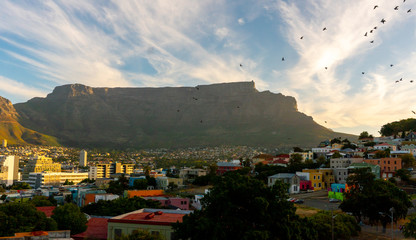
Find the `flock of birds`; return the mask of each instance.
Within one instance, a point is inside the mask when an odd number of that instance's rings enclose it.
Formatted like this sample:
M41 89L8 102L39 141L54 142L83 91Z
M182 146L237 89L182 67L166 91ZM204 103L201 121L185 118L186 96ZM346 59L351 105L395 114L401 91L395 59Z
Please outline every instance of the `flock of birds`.
M378 29L378 26L374 26L372 29L367 32L365 32L364 37L368 37L370 33L371 34L376 30ZM382 18L380 22L383 24L384 24L387 22L385 18ZM400 10L399 9L399 6L396 6L392 9L396 11ZM403 81L403 78L399 78L401 79L395 81L395 83L398 83ZM376 10L379 6L377 5L376 4L373 8L373 10ZM413 9L409 9L405 12L410 13L411 13ZM327 29L327 27L323 27L322 31L326 31ZM302 36L301 35L300 40L304 40L304 36ZM410 84L411 83L415 82L413 80L409 80ZM285 61L285 57L282 57L281 60L284 61ZM370 40L370 43L374 43L374 40ZM360 73L363 75L366 73L363 71ZM241 69L242 68L244 64L240 64ZM391 64L390 63L390 67L392 67L395 65ZM416 115L416 112L414 111L411 112ZM328 67L324 67L326 71L328 68ZM403 3L407 2L405 1L407 0L403 0ZM327 121L324 122L327 123Z

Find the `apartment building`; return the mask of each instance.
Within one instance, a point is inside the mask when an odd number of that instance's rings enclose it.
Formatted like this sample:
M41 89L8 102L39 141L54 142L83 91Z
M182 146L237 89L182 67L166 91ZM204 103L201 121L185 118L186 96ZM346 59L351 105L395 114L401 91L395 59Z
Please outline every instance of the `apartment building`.
M33 156L28 162L24 168L23 173L23 180L28 180L29 178L29 173L39 173L44 171L55 172L61 172L61 164L57 163L54 163L51 158L43 156Z
M108 164L98 164L95 166L91 166L89 172L89 178L91 179L106 178L110 178L110 174L114 174L118 173L129 174L133 173L134 168L134 164L111 163L110 163Z
M66 182L64 181L72 182L75 184L77 184L88 177L88 173L78 173L56 172L42 172L40 173L29 173L29 178L26 182L33 188L37 188L45 186L60 186Z

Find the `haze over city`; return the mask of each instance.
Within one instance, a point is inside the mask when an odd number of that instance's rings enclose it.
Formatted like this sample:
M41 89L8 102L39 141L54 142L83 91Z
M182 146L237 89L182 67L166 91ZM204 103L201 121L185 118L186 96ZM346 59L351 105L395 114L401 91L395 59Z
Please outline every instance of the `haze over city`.
M18 1L4 1L0 10L0 95L9 99L14 103L26 101L33 97L45 97L55 86L72 83L79 83L94 87L144 87L189 86L225 82L255 81L257 90L286 94L296 98L299 111L311 116L320 124L336 131L358 134L363 131L378 135L377 131L385 123L415 116L411 110L416 110L414 89L416 77L415 15L416 3L410 0L350 1L345 0L289 1L275 0L230 2L226 1L162 1L68 1L62 2Z

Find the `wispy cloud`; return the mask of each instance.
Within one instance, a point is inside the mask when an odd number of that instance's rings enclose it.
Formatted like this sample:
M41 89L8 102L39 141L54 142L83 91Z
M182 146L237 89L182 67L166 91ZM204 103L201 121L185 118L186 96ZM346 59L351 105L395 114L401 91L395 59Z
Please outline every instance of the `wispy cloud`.
M286 27L283 31L287 34L288 41L299 54L299 60L294 68L287 70L286 74L291 80L285 87L287 92L296 92L300 103L300 109L311 115L321 123L328 122L327 127L335 128L347 128L362 127L370 125L380 125L398 118L408 116L410 112L408 103L416 101L416 95L408 96L412 89L395 85L393 79L398 79L395 73L402 72L412 73L411 63L416 63L414 56L409 55L399 60L403 63L407 63L407 67L402 64L396 67L394 72L377 65L387 64L382 61L372 63L364 62L366 58L365 54L372 54L376 51L386 51L383 41L396 26L406 20L405 11L398 12L393 10L396 3L385 1L379 4L379 8L373 9L375 4L367 1L325 1L321 0L307 3L291 2L278 1L276 7L286 23ZM377 69L377 72L367 72L367 68ZM383 18L387 21L384 25L380 22ZM386 58L392 54L385 53Z
M22 101L34 96L42 97L46 96L47 92L46 91L42 91L36 88L28 86L25 84L17 82L11 79L7 78L3 76L0 76L0 90L1 96L8 98L12 96L16 99Z

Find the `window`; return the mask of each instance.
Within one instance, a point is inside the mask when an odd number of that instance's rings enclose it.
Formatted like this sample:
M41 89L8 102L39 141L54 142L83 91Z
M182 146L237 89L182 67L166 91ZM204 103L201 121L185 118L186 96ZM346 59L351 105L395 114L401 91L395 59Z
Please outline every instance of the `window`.
M320 176L317 176L318 180L320 179Z
M397 164L396 160L395 162L394 160L394 164Z
M388 164L390 164L390 161L388 161Z
M344 177L346 174L346 172L344 172Z
M321 183L318 183L318 186L321 187Z
M122 235L122 229L114 229L114 237L117 238L121 237Z
M341 172L338 172L338 175L341 175Z
M339 181L341 181L341 177L339 177Z
M314 183L314 187L316 187L316 183Z
M315 174L313 177L314 181L316 178Z

